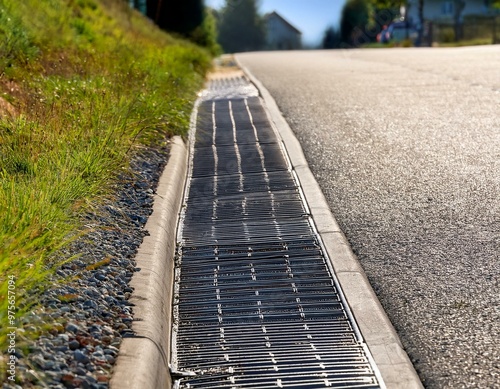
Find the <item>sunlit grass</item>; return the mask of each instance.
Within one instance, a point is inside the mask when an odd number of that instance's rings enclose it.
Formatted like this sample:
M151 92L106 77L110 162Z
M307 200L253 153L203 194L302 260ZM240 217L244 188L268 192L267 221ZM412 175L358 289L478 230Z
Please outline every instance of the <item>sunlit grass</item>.
M0 8L0 97L14 105L19 115L13 116L0 112L0 347L4 354L7 328L7 276L16 276L17 321L32 308L38 293L45 288L48 276L59 263L58 251L81 231L83 213L111 193L112 184L127 167L130 154L141 144L162 144L173 134L186 134L192 103L211 60L205 51L186 42L179 41L160 31L120 0L25 0L1 0Z
M490 45L493 43L491 38L476 38L478 39L462 40L461 40L457 42L453 42L439 43L438 46L441 47L456 47L471 46L486 45Z

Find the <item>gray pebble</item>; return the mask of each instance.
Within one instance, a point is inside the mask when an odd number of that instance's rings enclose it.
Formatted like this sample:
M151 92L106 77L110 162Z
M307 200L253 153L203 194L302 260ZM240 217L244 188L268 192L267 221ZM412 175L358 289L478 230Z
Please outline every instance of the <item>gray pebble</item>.
M79 367L78 367L73 370L77 375L83 376L86 375L87 372L85 368Z
M66 326L66 331L68 331L74 333L75 333L81 329L77 326L78 325L72 323L68 323Z
M83 304L84 307L87 308L93 309L97 310L98 308L98 304L93 300L86 300Z
M108 382L98 382L97 376L110 376L112 367L118 354L123 332L126 336L133 333L119 315L126 313L125 321L130 322L133 318L126 299L132 291L129 282L137 268L133 258L146 232L142 228L151 212L152 201L151 196L160 174L158 166L162 166L167 152L150 150L136 161L132 158L132 165L137 177L148 177L136 186L126 176L121 187L117 187L116 200L109 201L100 213L85 215L89 231L82 239L78 239L61 250L63 256L67 258L78 255L77 259L66 263L54 273L54 287L43 293L40 303L43 308L51 307L51 311L43 309L21 319L24 331L41 332L42 328L64 318L68 319L62 333L42 337L28 344L27 361L19 358L18 371L24 373L22 387L34 387L37 377L45 371L48 385L52 388L76 387L98 389L108 388ZM111 260L109 265L104 265L92 270L92 266L106 258ZM32 367L26 368L28 362L37 369L35 374L27 374ZM68 281L62 285L57 281L59 277ZM133 215L133 221L123 215ZM60 296L67 296L67 299L60 300Z
M93 351L92 356L95 358L102 358L104 356L104 352L102 350L98 350L94 352Z
M116 356L118 354L119 350L118 348L112 346L108 346L104 351L104 354L113 355L111 356Z
M33 356L32 357L31 355L30 360L35 363L40 367L45 370L46 368L47 362L43 356L39 354Z
M69 340L69 338L68 334L62 333L64 334L58 334L58 336L57 337L62 340L66 342L70 341Z
M115 358L111 355L105 355L105 358L108 363L113 364L114 364L115 360Z
M85 291L84 293L92 298L96 298L100 297L101 293L94 287L88 287Z
M88 363L90 361L89 357L79 350L75 350L73 356L74 354L74 359L78 362L84 363Z

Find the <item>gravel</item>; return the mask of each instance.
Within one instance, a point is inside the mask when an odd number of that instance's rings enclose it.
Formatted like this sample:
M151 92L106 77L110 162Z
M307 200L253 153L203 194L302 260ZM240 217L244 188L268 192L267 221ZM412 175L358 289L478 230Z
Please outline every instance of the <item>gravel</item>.
M74 258L63 265L57 270L52 280L53 286L40 297L40 307L24 319L23 329L42 333L37 340L24 340L25 352L18 348L17 355L16 376L21 380L21 387L5 383L2 388L81 388L98 389L107 388L122 338L126 336L132 336L133 307L127 302L133 289L128 284L136 270L134 258L138 248L147 232L143 228L152 210L153 198L159 178L168 158L168 147L158 148L142 148L131 159L131 173L123 174L115 188L115 195L86 216L85 233L60 253L62 258Z

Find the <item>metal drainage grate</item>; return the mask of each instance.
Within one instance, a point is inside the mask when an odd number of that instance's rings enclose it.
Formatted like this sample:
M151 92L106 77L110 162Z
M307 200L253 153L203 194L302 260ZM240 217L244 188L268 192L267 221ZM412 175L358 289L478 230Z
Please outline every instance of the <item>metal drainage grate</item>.
M221 78L210 80L209 87L202 92L202 97L207 100L210 99L227 99L245 96L245 97L258 96L258 91L253 84L251 84L242 76L236 76L230 77L226 76Z
M381 388L377 373L359 333L344 304L342 296L329 269L298 188L280 146L258 97L203 101L199 108L187 195L179 229L180 240L176 268L172 365L179 378L176 385L181 388L322 388L326 387Z

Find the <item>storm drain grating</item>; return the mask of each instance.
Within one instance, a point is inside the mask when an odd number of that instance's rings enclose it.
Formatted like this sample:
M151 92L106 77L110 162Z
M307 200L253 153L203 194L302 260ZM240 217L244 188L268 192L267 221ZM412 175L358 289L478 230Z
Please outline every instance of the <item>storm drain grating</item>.
M199 106L187 194L179 228L179 239L175 289L172 367L179 388L322 388L326 387L373 388L383 387L365 345L346 308L340 291L330 271L297 184L258 97L204 100Z

